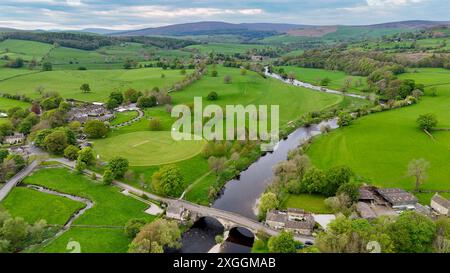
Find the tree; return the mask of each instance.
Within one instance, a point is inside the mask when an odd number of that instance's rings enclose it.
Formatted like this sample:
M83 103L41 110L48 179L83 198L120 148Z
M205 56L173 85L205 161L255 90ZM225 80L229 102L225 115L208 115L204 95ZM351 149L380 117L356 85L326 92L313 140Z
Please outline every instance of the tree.
M137 102L137 107L142 108L148 108L153 107L157 105L157 101L155 96L143 96L139 98Z
M353 174L352 170L348 167L344 166L339 166L341 167L334 167L330 169L326 172L326 182L323 189L322 193L327 196L334 196L338 190L340 186L349 183L351 178L352 178Z
M96 139L104 137L108 132L108 127L102 122L98 120L90 120L88 121L87 121L84 127L84 133L88 135L89 139L90 138Z
M247 74L247 70L243 68L240 70L240 74L243 76L245 76Z
M351 202L354 203L358 201L359 199L359 191L360 185L359 185L355 183L344 183L346 184L342 184L338 189L336 193L337 195L342 194L344 194L349 197Z
M224 78L224 83L227 84L231 84L232 82L232 77L230 75L226 75Z
M78 160L82 161L83 162L87 165L89 166L90 165L94 162L95 159L94 154L92 148L88 147L84 147L86 148L81 149L78 154Z
M322 193L326 182L326 177L325 173L321 170L314 167L308 170L305 174L301 182L300 187L302 192L315 193Z
M75 169L78 174L83 174L84 170L87 168L87 164L79 158L78 158L76 162Z
M417 120L419 127L422 130L430 131L432 129L437 126L438 122L436 117L434 114L428 113L430 114L424 114L419 116Z
M162 125L160 119L158 118L152 118L149 123L149 129L152 131L160 131L162 129Z
M85 83L80 86L80 90L84 93L89 93L91 90L90 85L86 83Z
M179 168L173 165L168 165L160 168L158 172L154 173L152 177L152 185L155 191L158 193L166 196L179 197L183 190L183 183L184 179Z
M133 89L129 89L124 92L124 99L132 103L136 103L140 96L141 98L142 94L142 93L137 91Z
M132 242L130 246L129 253L162 253L165 246L166 247L173 248L177 248L181 247L181 232L176 222L163 219L159 219L142 227L140 231Z
M108 169L111 171L114 178L117 179L123 178L126 172L128 171L129 167L129 162L127 159L120 157L116 157L109 161L108 165Z
M218 77L218 71L217 70L213 70L211 73L211 76L214 77Z
M135 218L128 220L128 221L125 226L124 231L128 238L135 238L136 236L140 231L142 227L146 225L147 221L144 219L140 219Z
M433 249L435 253L450 253L450 218L446 217L442 217L435 221L435 223L437 228L436 236L433 243Z
M267 212L274 209L278 208L279 204L278 198L277 198L276 194L271 192L267 192L262 195L260 199L259 206L259 212L258 217L261 219L265 219Z
M114 179L114 176L112 172L108 169L104 171L103 178L103 184L106 185L111 185Z
M401 253L422 253L431 252L432 246L436 231L436 225L432 220L425 216L412 211L407 211L400 214L396 221L389 226L389 234L395 245L396 252Z
M350 114L345 112L341 112L338 117L339 118L338 123L339 126L342 127L348 126L350 125L353 118Z
M3 163L4 159L6 159L7 158L9 154L8 150L4 149L0 149L0 163Z
M209 168L217 174L218 174L224 170L226 162L226 158L225 157L219 158L213 157L213 156L208 159Z
M52 68L52 64L50 62L46 62L42 64L42 70L45 71L50 71L54 70Z
M106 106L108 110L113 110L119 106L119 104L116 99L112 98L111 97L108 101Z
M326 77L321 80L320 81L320 85L323 86L328 86L331 81L331 79L327 77Z
M270 253L296 253L296 244L297 244L294 239L293 233L285 231L282 231L278 236L274 236L270 238L268 242L268 246Z
M427 171L430 166L430 163L424 159L416 159L414 160L413 160L409 163L407 173L408 177L414 177L415 179L415 191L418 192L420 191L420 186L425 182L428 177Z
M218 94L214 91L213 91L209 93L207 97L208 100L210 101L214 101L218 99Z
M44 146L48 152L56 154L63 154L63 153L65 149L68 145L68 141L67 137L65 133L61 131L54 131L45 137L44 142Z
M70 145L66 147L64 151L64 157L70 160L76 160L78 158L79 148L73 145Z
M2 234L2 238L10 242L11 245L13 249L17 249L23 245L23 241L27 238L28 234L28 225L24 220L23 218L18 217L16 218L10 218L4 221L3 226L0 231L0 234Z
M123 103L124 99L123 94L121 92L115 91L116 92L112 92L109 97L111 99L115 99L120 106Z

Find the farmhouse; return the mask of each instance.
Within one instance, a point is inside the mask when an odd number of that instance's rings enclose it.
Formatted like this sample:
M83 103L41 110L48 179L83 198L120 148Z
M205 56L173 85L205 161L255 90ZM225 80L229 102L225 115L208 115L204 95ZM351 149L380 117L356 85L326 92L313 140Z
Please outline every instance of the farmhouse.
M449 216L450 218L450 201L446 199L440 195L439 194L435 194L432 199L431 202L431 207L437 214L442 215Z
M418 199L413 195L401 189L397 188L386 188L384 189L378 189L377 191L385 200L389 202L393 209L402 210L413 210L415 209L415 205L418 203Z
M85 104L82 106L74 107L68 112L69 122L75 121L79 121L80 123L84 123L90 120L108 121L114 118L114 114L108 111L104 105L100 103L94 103L92 104Z
M25 135L21 133L15 133L14 135L10 136L6 136L3 142L7 144L8 144L12 145L21 143L25 141Z
M395 188L378 189L372 186L362 186L359 190L360 197L356 206L358 212L361 217L367 219L371 219L385 215L397 215L398 211L407 210L415 210L418 212L427 215L431 214L429 208L422 206L418 203L418 199L413 195L401 189Z
M311 235L315 225L315 220L311 213L306 212L302 210L289 208L287 211L283 211L273 210L268 212L266 218L266 224L270 227L274 229L285 229L301 235Z

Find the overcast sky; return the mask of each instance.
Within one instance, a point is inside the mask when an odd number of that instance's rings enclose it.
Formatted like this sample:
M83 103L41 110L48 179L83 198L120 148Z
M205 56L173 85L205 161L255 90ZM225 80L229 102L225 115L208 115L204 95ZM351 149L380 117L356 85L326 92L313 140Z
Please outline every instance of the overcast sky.
M351 25L360 25L412 19L450 21L450 0L444 0L182 0L137 0L133 1L121 0L0 0L0 26L25 29L77 29L97 27L115 29L132 29L180 23L202 21L223 21L235 23L246 22L267 22L324 25L344 24Z

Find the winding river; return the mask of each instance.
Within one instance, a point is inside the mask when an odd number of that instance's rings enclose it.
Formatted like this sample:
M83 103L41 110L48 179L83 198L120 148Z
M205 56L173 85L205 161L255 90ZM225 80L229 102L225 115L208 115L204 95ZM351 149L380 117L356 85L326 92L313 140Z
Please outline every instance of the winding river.
M227 182L219 198L213 203L212 207L241 214L252 219L257 219L257 203L259 199L271 182L273 178L273 168L280 162L287 160L289 151L295 149L302 143L315 136L321 134L321 128L326 125L331 129L338 129L338 118L323 121L323 122L306 127L299 128L277 144L273 152L267 154L254 163L237 178ZM194 252L198 253L203 252L208 252L215 244L215 236L222 235L223 230L215 219L202 219L197 223L188 231L183 235L183 248L178 252L185 253ZM220 246L219 252L224 253L247 253L251 251L251 247L248 243L252 234L246 229L238 228L229 233L227 238ZM316 86L296 80L288 80L284 79L279 75L268 72L267 66L264 72L266 76L280 80L287 84L303 87L317 91L363 99L367 99L365 96L337 91Z

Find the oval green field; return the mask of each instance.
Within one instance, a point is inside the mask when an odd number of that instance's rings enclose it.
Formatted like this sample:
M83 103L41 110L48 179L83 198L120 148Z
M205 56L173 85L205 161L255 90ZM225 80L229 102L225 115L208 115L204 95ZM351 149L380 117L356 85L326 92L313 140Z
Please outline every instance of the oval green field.
M94 148L96 152L102 160L108 160L116 156L120 156L129 160L131 166L148 166L169 164L181 161L186 160L199 154L206 142L202 141L187 140L183 141L176 141L172 139L171 132L165 131L155 132L147 131L119 135L100 140L94 141Z

